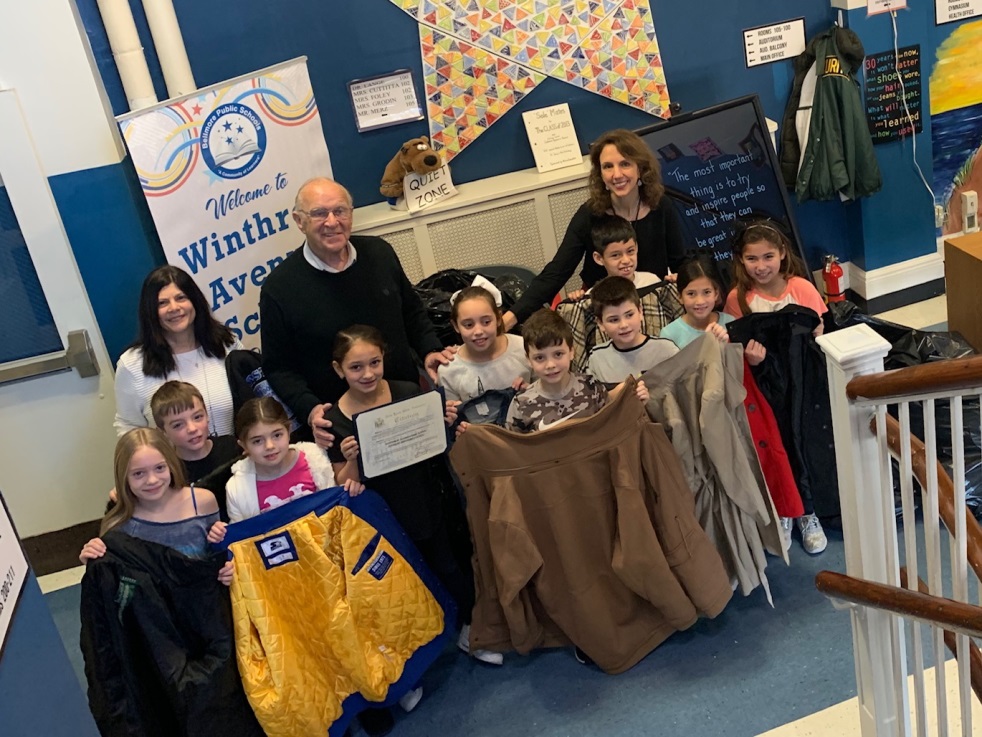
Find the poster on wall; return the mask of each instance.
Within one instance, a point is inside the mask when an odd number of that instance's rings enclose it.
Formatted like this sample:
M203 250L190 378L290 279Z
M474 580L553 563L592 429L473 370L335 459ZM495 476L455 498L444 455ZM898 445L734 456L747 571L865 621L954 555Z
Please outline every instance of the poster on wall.
M936 24L941 25L947 23L959 21L982 15L982 0L935 0L936 10Z
M2 495L0 493L0 658L2 658L3 646L10 627L15 609L28 574L28 564Z
M291 211L298 186L311 177L332 175L330 160L305 61L302 57L196 91L189 95L117 118L169 263L187 270L204 293L216 318L230 327L247 348L259 347L258 292L269 271L302 242L302 236L293 224Z
M884 143L922 131L922 106L920 50L919 44L898 49L896 53L892 50L867 56L864 63L865 77L865 93L868 127L874 144Z

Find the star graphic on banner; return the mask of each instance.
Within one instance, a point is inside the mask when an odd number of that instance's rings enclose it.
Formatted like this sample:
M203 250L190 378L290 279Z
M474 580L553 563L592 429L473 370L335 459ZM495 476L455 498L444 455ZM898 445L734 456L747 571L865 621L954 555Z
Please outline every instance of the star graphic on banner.
M232 137L227 137L225 140L226 144L231 145L232 145L233 141Z
M232 126L231 122L227 121L223 124L224 131L230 131L232 127Z
M225 180L206 166L202 170L208 181L208 185L210 186L214 184L224 184Z
M196 104L192 107L192 111L195 116L197 116L201 114L202 108L200 105Z
M239 134L243 133L244 130L242 126L240 125L238 126L237 127L237 131Z

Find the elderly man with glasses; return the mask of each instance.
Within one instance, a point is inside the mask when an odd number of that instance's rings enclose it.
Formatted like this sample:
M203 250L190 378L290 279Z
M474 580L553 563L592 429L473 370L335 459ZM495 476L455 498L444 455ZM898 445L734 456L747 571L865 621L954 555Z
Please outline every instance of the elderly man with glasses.
M306 238L304 245L288 255L264 282L259 296L264 370L273 389L312 430L315 440L324 447L331 445L330 423L323 417L327 404L336 402L348 387L332 368L332 347L337 332L353 324L367 324L379 328L386 340L385 377L417 382L419 374L414 355L421 356L429 375L435 379L437 366L448 363L453 353L441 345L421 301L414 291L392 247L380 237L351 235L353 220L352 197L346 189L334 180L318 177L303 184L298 191L293 212L295 222Z

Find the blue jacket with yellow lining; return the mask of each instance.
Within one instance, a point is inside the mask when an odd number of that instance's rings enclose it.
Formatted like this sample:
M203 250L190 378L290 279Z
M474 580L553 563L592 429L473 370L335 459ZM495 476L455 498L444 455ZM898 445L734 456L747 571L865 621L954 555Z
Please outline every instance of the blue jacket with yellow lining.
M380 497L368 490L355 498L337 487L292 501L286 505L230 526L224 541L236 565L231 591L237 657L244 690L268 737L341 736L352 716L370 706L392 705L413 687L446 645L455 620L454 605Z

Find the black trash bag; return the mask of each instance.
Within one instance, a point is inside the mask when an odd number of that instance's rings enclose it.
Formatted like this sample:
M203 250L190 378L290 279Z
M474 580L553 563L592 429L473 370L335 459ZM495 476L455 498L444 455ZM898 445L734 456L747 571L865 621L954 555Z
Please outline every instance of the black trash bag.
M974 355L976 351L960 334L941 331L922 331L866 315L852 302L844 301L829 304L829 310L824 316L826 332L865 323L892 346L884 362L886 370L901 368ZM966 504L977 518L982 519L982 434L978 397L965 397L962 402L964 455L965 463ZM953 478L953 445L951 431L951 406L948 400L936 400L935 405L935 425L938 459ZM925 438L922 402L910 403L911 433L921 439ZM900 495L898 466L894 464L894 487L898 510ZM891 405L888 410L894 417L898 415L897 405Z
M828 304L829 309L824 317L826 333L857 324L866 324L890 343L892 347L883 364L887 370L912 366L934 361L965 357L977 353L960 334L941 331L922 331L867 315L851 302L847 300Z
M471 285L479 272L455 269L445 269L423 279L415 285L415 290L420 297L439 338L444 345L453 345L459 343L459 338L450 321L450 297L457 291ZM528 285L521 278L513 274L505 273L493 277L482 274L502 292L502 312L509 311L523 294Z

